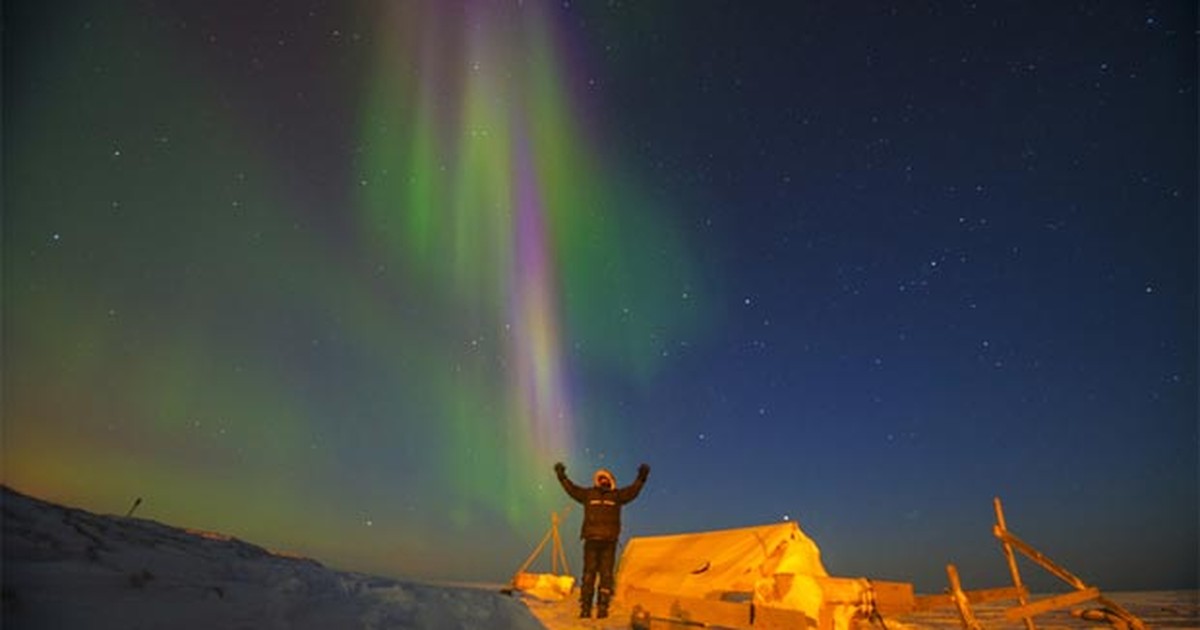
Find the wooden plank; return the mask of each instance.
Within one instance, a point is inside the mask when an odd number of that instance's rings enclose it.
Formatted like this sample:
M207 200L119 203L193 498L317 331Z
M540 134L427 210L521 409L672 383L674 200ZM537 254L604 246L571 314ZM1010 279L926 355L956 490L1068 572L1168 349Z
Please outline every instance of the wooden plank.
M552 536L553 532L551 531L547 531L544 537L529 556L522 564L514 575L513 580L515 585L516 576L525 572L538 556Z
M952 564L947 564L946 569L951 589L951 594L958 609L963 626L967 630L983 630L975 617L967 599L962 590L958 573L956 567Z
M1005 610L1004 615L1005 619L1012 621L1023 618L1028 618L1040 614L1074 605L1091 600L1099 598L1100 594L1098 588L1092 587L1085 589L1046 598L1021 606Z
M1011 586L988 589L982 589L962 591L971 604L977 604L1010 599L1018 599L1020 592L1018 588ZM921 612L955 605L954 597L949 594L936 594L932 595L922 595L914 597L914 611Z
M1007 544L1012 546L1048 571L1056 577L1078 590L1084 590L1089 588L1082 580L1010 532L1004 531L996 535Z
M801 611L788 609L764 607L755 607L754 622L752 626L755 630L800 630L820 628L832 628L832 620L828 621L828 625L818 625L821 621L811 619Z
M1027 590L1021 581L1018 568L1011 544L1004 538L1008 535L1000 497L994 497L994 510L996 518L996 524L993 531L996 537L1000 539L1013 582L1014 587L1019 588L1018 600L1021 606L1027 605L1028 601ZM1024 623L1027 630L1037 630L1031 617L1024 617Z
M885 581L878 581L865 578L853 578L826 576L813 576L822 593L823 605L828 606L846 605L857 606L864 604L868 598L868 588L873 595L876 609L882 614L904 614L914 611L914 597L912 583Z
M914 606L914 612L925 612L954 605L954 601L953 596L946 594L934 594L930 595L920 595L915 597Z
M881 581L872 580L871 585L875 595L875 605L878 612L884 615L902 615L913 611L915 607L915 597L912 583L903 582Z
M567 566L565 557L559 532L559 518L557 512L551 512L552 525L551 529L553 536L553 545L551 553L551 557L552 573L559 574L558 565L560 557L563 559L563 573L570 573L569 569Z
M1100 594L1097 599L1103 605L1122 619L1134 630L1148 630L1142 620L1116 602Z

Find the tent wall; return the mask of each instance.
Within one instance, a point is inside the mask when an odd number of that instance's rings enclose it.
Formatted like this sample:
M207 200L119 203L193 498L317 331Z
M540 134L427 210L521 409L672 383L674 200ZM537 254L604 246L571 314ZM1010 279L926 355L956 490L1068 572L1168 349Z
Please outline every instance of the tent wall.
M726 593L752 593L760 579L780 573L815 576L827 576L816 545L793 521L775 524L744 528L663 536L632 538L622 554L616 578L618 598L626 588L634 587L657 592L666 592L693 597L719 599Z
M849 630L856 619L866 618L874 611L912 610L913 597L911 584L829 576L822 564L817 546L793 521L756 527L630 539L622 555L616 577L617 597L631 607L637 606L653 615L738 628L815 628L819 630Z

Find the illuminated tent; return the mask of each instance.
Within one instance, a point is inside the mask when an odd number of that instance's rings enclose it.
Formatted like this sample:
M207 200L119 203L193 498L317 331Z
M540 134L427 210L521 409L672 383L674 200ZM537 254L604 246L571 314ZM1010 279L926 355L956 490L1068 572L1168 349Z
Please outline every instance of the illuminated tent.
M621 558L616 578L617 597L632 607L636 605L658 614L743 627L767 620L762 617L777 612L794 621L800 613L809 620L804 624L819 628L848 628L851 618L870 615L882 586L887 598L912 599L911 585L898 583L873 583L865 579L830 577L822 564L818 547L793 521L768 525L706 532L634 538L629 541Z
M820 560L818 547L793 521L768 525L695 533L633 538L627 544L620 561L617 577L618 596L631 586L658 592L668 592L700 598L719 598L721 593L752 592L761 578L778 573L824 576L828 575Z

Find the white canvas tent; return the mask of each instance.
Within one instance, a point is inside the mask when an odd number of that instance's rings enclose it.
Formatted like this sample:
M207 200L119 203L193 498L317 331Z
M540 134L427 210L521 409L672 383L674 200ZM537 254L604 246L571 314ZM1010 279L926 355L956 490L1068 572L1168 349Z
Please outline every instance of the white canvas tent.
M827 576L816 545L793 521L774 524L706 532L634 538L629 541L622 555L617 576L618 596L631 586L659 592L669 592L701 598L719 598L721 593L752 592L761 578L778 573Z
M817 545L793 521L752 527L705 532L632 538L623 552L616 577L617 597L631 607L638 606L655 614L738 627L770 627L778 623L823 628L848 628L852 618L873 615L881 591L889 602L898 598L902 606L911 606L912 592L911 584L873 582L863 579L830 577L822 563Z

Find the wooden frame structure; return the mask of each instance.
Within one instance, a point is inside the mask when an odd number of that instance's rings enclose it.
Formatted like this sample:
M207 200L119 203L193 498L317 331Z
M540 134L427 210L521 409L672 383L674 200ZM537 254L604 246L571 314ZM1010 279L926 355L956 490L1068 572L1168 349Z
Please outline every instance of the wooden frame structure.
M564 551L559 530L559 525L569 512L571 507L569 504L562 512L562 516L557 512L551 512L551 526L533 551L517 570L511 578L508 591L514 590L527 590L538 582L538 574L531 574L526 571L541 554L547 544L552 541L551 554L551 575L556 576L570 575L570 570L566 555ZM561 563L562 570L560 574L559 568Z
M1137 617L1114 601L1102 595L1097 587L1090 586L1007 529L1001 502L997 496L993 501L996 520L992 533L1000 542L1013 583L1012 587L970 591L962 590L956 567L952 563L946 566L950 587L950 594L916 597L916 610L924 610L949 605L957 606L963 627L967 630L983 630L971 608L971 604L1016 598L1018 605L1004 610L1003 615L1008 622L1023 621L1027 630L1037 630L1033 618L1038 615L1095 600L1105 607L1099 616L1121 630L1146 630L1145 624ZM1020 575L1015 552L1019 552L1051 574L1072 587L1073 591L1032 601Z

